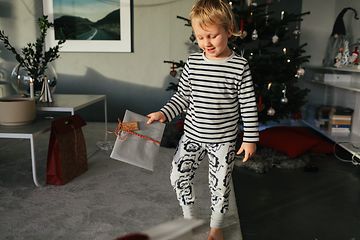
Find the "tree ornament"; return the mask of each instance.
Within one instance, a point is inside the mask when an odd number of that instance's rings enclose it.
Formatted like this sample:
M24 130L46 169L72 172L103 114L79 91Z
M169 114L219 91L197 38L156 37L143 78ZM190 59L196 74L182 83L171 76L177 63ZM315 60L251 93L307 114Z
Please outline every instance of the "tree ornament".
M249 59L252 60L254 55L252 51L249 55Z
M244 21L242 18L240 21L240 29L239 36L242 40L243 39L247 36L247 33L244 29Z
M295 77L299 78L304 75L305 71L304 68L300 68L302 67L298 68L297 72L295 76Z
M281 14L280 19L283 20L284 19L285 11L281 11Z
M284 85L284 89L282 90L283 96L281 99L281 103L285 103L284 104L288 103L288 98L286 96L286 86L287 85L283 84Z
M272 116L274 116L276 112L274 108L272 107L270 107L267 112L267 115Z
M288 98L284 97L282 99L281 97L281 102L285 104L288 103Z
M299 37L301 33L299 25L297 23L297 25L294 31L293 32L295 39L299 39L297 38Z
M245 31L240 31L239 36L241 39L245 39L247 35L247 32Z
M279 39L279 37L275 34L272 38L272 40L273 44L274 44L278 43Z
M254 41L258 39L258 34L256 29L255 28L252 34L252 40L254 40Z

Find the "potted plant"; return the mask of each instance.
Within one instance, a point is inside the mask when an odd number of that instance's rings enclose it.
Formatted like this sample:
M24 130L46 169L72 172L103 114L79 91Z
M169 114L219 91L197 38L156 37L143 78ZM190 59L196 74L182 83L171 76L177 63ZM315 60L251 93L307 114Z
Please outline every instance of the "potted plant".
M54 25L48 21L48 16L44 15L38 19L38 21L40 32L40 37L36 39L35 43L27 43L25 47L21 48L21 52L19 52L10 44L8 36L6 36L3 30L0 30L0 39L3 43L6 49L12 52L19 64L15 69L24 68L29 77L31 82L34 81L35 88L41 87L45 83L44 79L47 79L45 72L46 72L49 63L53 61L59 57L59 50L61 45L65 43L65 40L59 40L57 44L53 47L45 49L45 39L47 34L47 30Z

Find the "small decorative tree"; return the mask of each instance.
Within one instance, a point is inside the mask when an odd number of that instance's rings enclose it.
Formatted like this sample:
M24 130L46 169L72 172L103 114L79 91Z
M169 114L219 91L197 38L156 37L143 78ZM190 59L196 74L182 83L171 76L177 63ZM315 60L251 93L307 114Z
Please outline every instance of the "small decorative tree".
M8 36L6 36L3 30L0 30L0 41L2 41L6 49L12 52L19 64L19 67L25 68L29 76L35 81L42 82L45 76L44 75L49 63L53 61L59 57L59 50L61 45L65 43L65 40L59 40L56 46L45 49L45 39L47 34L47 30L51 27L53 27L53 23L48 22L48 16L44 15L38 19L38 21L40 32L40 37L36 39L35 43L27 43L25 47L21 48L21 52L18 52L12 45L9 40Z

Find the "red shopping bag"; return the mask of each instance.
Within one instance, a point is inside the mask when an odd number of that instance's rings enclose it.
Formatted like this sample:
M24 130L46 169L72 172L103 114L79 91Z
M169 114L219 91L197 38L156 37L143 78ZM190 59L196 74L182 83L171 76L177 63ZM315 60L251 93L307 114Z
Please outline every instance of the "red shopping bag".
M61 185L65 184L71 180L85 172L88 168L87 163L86 145L83 133L81 128L87 123L79 116L75 114L71 116L61 117L52 121L51 128L51 133L49 142L47 164L47 168L46 183L53 185Z

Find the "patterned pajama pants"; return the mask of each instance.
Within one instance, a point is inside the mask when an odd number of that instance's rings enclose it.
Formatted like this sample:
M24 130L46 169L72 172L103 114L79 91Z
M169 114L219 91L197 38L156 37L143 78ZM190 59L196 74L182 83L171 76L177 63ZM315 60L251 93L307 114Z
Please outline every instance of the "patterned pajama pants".
M224 215L227 211L229 206L229 200L231 179L231 175L234 163L235 149L235 142L216 144L204 144L190 139L183 135L176 150L173 160L171 173L170 177L171 183L176 192L179 203L183 210L185 218L192 218L192 210L195 200L195 196L193 188L193 180L200 163L205 157L207 153L209 160L209 185L211 196L211 208L212 212L210 224L211 227L221 227L223 222Z

